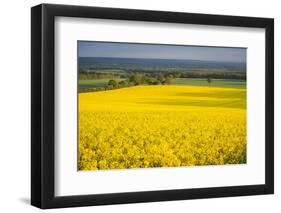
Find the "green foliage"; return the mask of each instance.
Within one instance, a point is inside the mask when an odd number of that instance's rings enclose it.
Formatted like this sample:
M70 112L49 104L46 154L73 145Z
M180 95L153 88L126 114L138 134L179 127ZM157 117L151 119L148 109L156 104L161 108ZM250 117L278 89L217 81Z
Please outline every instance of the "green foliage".
M164 84L165 80L165 77L164 76L160 74L157 78L158 81L162 84Z
M139 85L143 83L144 79L143 75L139 74L134 74L130 76L129 81L135 84L135 85Z
M212 80L209 76L207 79L208 84L210 85L212 81Z
M79 71L79 80L83 80L100 79L109 79L118 78L121 77L117 74L109 73L101 73L85 71Z
M211 81L213 87L228 88L234 88L245 89L246 87L246 82L245 80L227 79L211 79L212 83ZM206 78L174 78L172 84L175 85L181 85L198 86L209 86L208 82L207 82Z
M197 71L197 75L201 76L200 78L183 78L183 73L177 71L169 72L145 72L129 71L120 78L120 73L115 70L107 71L109 72L99 73L95 72L91 72L79 71L79 92L94 92L99 91L116 89L133 86L142 85L172 85L170 84L179 85L183 85L206 86L221 87L240 88L246 88L246 80L240 79L218 79L214 76L210 74ZM118 73L109 73L115 71ZM179 79L178 76L182 76ZM202 76L205 76L204 79ZM125 72L123 69L123 73ZM216 73L213 74L216 75Z
M170 77L166 77L164 81L164 85L165 84L169 85L172 84L172 78Z
M115 82L117 81L112 79L108 81L108 86L116 87L118 84L119 83Z
M128 82L129 84L128 80L124 80L122 81L121 81L117 84L121 87L125 87L128 86Z

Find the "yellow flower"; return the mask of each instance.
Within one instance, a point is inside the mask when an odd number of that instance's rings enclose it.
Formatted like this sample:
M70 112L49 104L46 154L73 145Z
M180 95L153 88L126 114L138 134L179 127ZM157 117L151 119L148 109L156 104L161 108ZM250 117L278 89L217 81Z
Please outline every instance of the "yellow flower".
M246 89L216 88L192 86L138 86L123 89L79 94L79 122L78 169L83 170L163 167L233 164L246 163Z

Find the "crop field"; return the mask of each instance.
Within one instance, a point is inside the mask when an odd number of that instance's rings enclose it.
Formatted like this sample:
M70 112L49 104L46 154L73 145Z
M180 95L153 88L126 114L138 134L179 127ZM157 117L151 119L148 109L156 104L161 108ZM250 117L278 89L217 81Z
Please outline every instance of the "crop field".
M224 79L212 79L212 82L209 84L206 79L198 78L177 78L172 80L172 84L175 85L197 86L199 86L218 87L227 88L241 88L245 89L246 87L246 81L244 80ZM80 80L78 81L79 89L79 91L85 91L94 88L101 88L106 86L111 78L107 78L109 79L100 79ZM127 79L121 78L115 78L116 83Z
M228 88L246 88L246 82L245 80L225 79L212 79L212 82L209 84L206 79L202 78L176 78L178 79L174 79L172 83L176 85L184 85L203 86L217 87Z
M145 85L105 91L84 93L79 93L78 108L79 113L78 144L78 170L103 170L110 169L143 168L189 166L237 164L246 164L246 90L243 86L239 87L215 87L215 81L209 86L191 86L178 82L183 85L155 85L151 86Z
M108 81L111 79L92 79L90 80L79 80L78 82L79 88L80 90L87 89L103 87L107 85L108 85ZM116 78L118 79L114 79L118 82L123 81L121 80L125 80L121 78Z

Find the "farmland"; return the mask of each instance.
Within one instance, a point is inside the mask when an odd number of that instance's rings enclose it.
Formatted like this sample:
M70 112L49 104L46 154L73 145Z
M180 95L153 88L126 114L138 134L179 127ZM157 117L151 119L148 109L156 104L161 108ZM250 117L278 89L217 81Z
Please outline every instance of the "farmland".
M107 82L111 79L107 78L105 79L97 79L83 80L79 80L78 83L79 87L79 91L84 91L88 89L97 88L102 88L104 87L109 83ZM118 82L119 82L125 79L123 79L117 78L119 79L114 79Z
M171 81L171 84L176 85L197 86L201 86L229 88L241 88L245 89L246 87L246 81L244 80L230 79L212 79L212 83L209 84L206 79L207 78L176 78ZM111 78L107 78L105 79L98 79L84 80L80 80L78 81L79 87L79 91L91 91L91 89L96 88L101 88L105 87L108 83L110 79ZM121 78L117 78L115 79L117 83L125 79Z
M173 79L173 85L142 85L106 91L79 93L79 126L78 135L79 139L78 164L78 170L94 170L163 167L238 164L246 163L246 96L245 81L227 80L216 80L209 83L204 79L182 79Z
M227 88L241 88L245 89L246 87L246 82L245 80L229 79L212 79L212 82L209 84L205 78L178 78L173 80L173 84L177 85L181 85L200 86L218 87Z

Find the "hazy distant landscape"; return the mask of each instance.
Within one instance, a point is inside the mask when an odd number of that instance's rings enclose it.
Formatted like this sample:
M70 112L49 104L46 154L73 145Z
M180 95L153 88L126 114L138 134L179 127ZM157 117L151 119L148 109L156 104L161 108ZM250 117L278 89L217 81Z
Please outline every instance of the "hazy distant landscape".
M219 62L213 61L191 60L159 59L119 58L111 57L79 57L79 92L96 91L105 90L109 89L142 84L156 84L193 85L231 87L240 87L245 88L246 82L246 63L230 62ZM112 85L108 81L113 80Z

